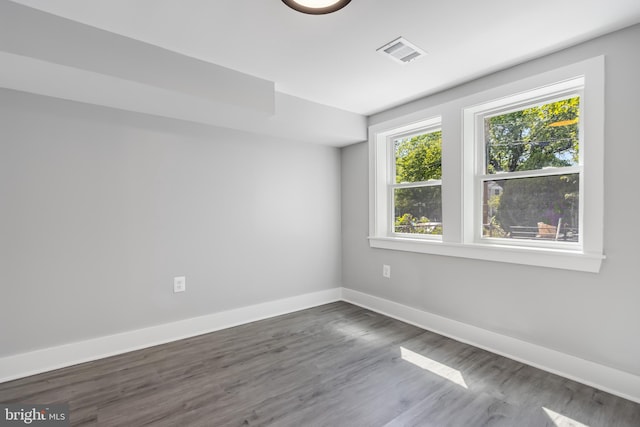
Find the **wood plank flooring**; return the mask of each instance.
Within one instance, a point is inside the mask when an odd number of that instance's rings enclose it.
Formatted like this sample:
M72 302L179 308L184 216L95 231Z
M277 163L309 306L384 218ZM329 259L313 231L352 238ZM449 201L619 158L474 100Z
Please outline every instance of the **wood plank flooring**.
M545 426L640 427L640 405L626 400L343 302L338 302L185 340L0 384L0 403L66 403L70 405L72 426L329 426L333 427L386 426L477 426L540 427Z

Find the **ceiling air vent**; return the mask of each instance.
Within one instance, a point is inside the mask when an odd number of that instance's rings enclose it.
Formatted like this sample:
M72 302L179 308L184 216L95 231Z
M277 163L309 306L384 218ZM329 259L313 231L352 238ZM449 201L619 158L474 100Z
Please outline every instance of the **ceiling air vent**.
M427 54L426 52L401 37L399 37L376 50L385 55L387 55L394 60L403 64L408 63Z

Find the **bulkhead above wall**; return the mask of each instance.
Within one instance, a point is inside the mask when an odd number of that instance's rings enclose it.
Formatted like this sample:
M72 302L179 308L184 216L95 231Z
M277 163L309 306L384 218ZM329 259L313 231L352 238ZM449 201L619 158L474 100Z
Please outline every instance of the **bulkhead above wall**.
M366 120L364 116L298 98L276 91L274 82L184 55L146 43L11 2L2 2L0 9L0 87L92 104L280 137L293 140L327 145L342 146L366 139Z

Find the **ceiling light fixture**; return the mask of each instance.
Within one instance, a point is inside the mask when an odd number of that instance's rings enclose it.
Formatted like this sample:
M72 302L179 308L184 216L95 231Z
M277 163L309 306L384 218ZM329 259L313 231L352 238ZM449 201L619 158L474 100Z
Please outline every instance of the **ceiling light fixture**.
M282 0L286 5L297 11L308 14L318 15L331 13L339 10L349 4L351 0Z

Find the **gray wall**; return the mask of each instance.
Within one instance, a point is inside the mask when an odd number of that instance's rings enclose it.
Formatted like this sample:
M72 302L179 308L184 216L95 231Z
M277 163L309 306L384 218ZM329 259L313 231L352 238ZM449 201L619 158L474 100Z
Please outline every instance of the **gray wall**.
M342 149L343 286L367 293L602 364L640 375L640 281L638 275L640 231L637 177L640 142L638 123L640 91L640 49L640 24L633 27L513 68L372 117L372 124L541 72L602 54L606 55L605 253L607 257L599 274L594 274L368 248L368 153L366 143L354 145ZM382 279L382 263L392 265L392 279Z
M2 294L0 298L0 356L8 355L340 286L340 150L333 148L283 141L256 135L158 118L0 89L0 275ZM187 293L173 294L173 276L187 276Z

